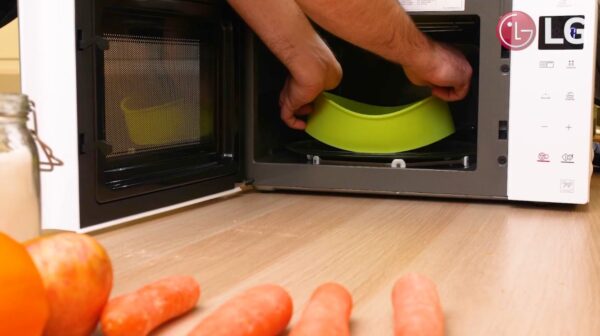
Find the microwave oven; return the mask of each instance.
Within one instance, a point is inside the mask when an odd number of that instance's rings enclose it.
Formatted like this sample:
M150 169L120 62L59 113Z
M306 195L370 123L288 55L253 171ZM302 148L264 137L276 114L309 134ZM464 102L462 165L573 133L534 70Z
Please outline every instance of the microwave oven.
M249 186L261 191L290 190L448 197L583 204L589 200L596 45L597 2L593 0L464 0L400 1L422 31L434 39L454 46L463 52L474 68L470 94L462 101L449 104L456 128L455 134L432 145L414 151L382 155L346 152L325 146L302 132L289 129L279 119L278 99L287 71L223 0L66 0L59 3L40 0L19 0L22 89L36 103L39 133L65 164L41 175L43 228L89 231L236 192ZM344 78L333 93L362 102L384 106L397 106L430 96L429 90L411 85L400 67L320 30L344 69Z

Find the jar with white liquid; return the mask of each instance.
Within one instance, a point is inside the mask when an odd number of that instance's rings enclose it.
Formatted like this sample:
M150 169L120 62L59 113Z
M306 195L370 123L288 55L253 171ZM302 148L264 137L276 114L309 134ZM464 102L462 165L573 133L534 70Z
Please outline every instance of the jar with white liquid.
M39 236L41 228L39 192L39 163L36 145L31 133L26 124L30 110L30 103L27 96L18 94L0 94L0 231L19 241L27 240Z

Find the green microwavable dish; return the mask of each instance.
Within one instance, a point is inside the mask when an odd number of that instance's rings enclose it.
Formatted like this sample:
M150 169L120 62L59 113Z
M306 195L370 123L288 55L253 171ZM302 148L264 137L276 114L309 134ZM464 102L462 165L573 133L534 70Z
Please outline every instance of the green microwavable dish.
M446 102L434 97L430 97L412 104L402 106L390 107L374 106L358 102L329 93L324 93L315 101L315 111L310 115L307 125L306 132L316 139L330 146L349 151L360 153L382 154L409 151L432 144L454 133L455 129L450 110Z

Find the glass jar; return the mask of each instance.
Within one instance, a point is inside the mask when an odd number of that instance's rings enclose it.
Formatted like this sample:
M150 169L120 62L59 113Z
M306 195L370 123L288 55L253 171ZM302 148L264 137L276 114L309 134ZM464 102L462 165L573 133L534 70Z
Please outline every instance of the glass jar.
M39 160L36 145L33 137L26 124L30 110L30 103L27 96L19 94L0 94L0 231L19 241L27 240L39 236L41 229L39 191Z

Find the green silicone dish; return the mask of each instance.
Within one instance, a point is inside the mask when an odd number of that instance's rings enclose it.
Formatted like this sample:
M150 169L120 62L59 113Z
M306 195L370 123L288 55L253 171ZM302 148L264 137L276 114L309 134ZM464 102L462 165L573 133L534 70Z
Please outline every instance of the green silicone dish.
M315 111L310 115L307 125L306 132L316 139L330 146L349 151L360 153L380 154L402 152L412 150L432 144L454 133L454 123L447 103L435 97L430 97L412 104L394 107L386 107L369 105L338 96L330 93L324 93L315 101Z

